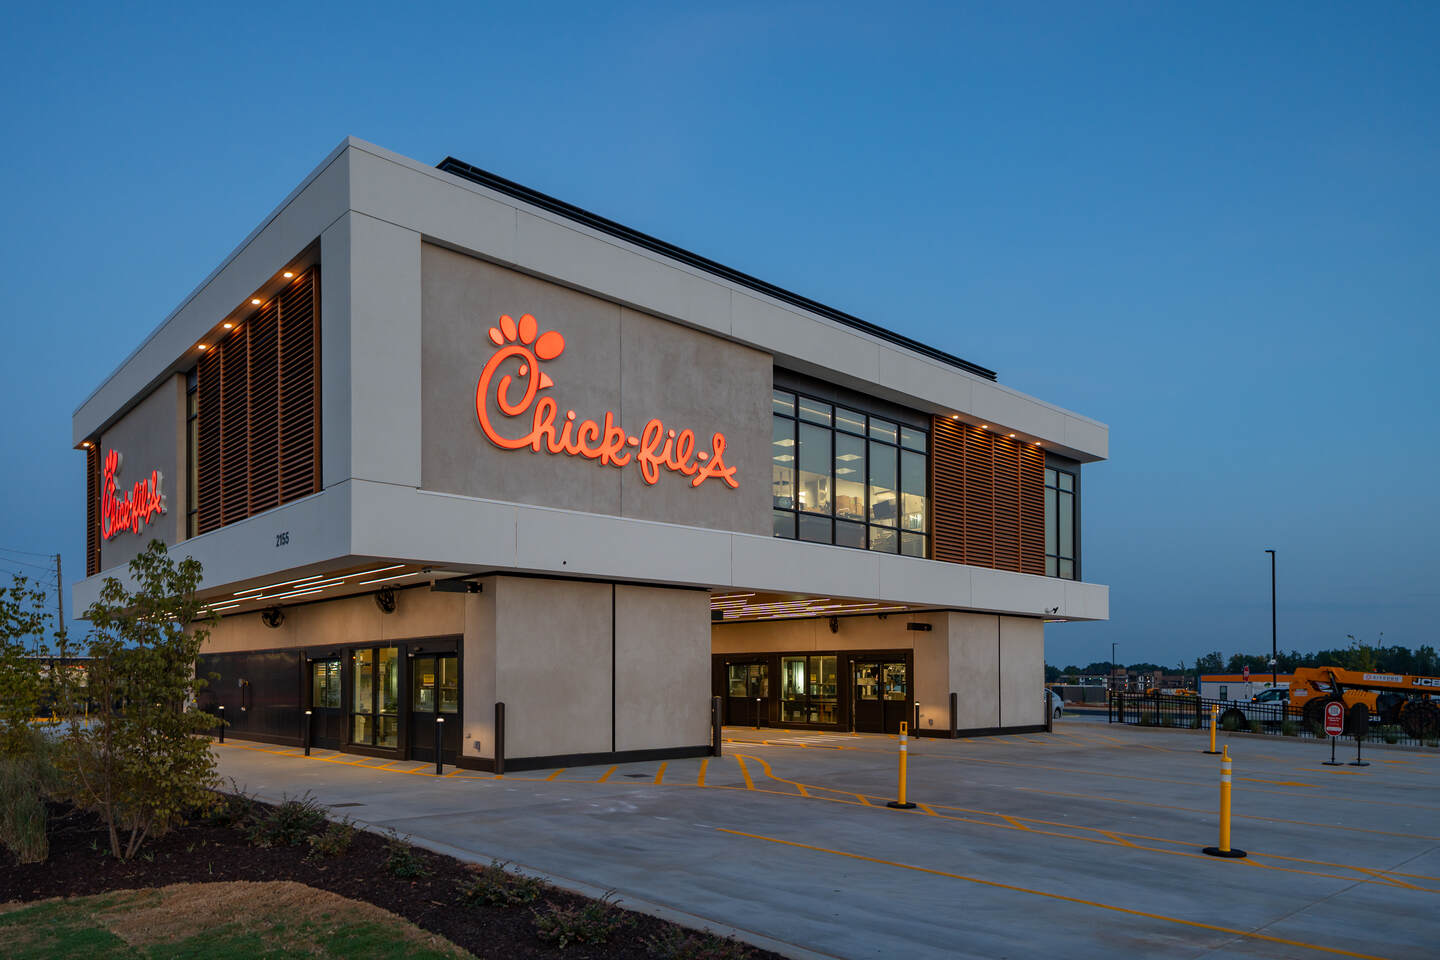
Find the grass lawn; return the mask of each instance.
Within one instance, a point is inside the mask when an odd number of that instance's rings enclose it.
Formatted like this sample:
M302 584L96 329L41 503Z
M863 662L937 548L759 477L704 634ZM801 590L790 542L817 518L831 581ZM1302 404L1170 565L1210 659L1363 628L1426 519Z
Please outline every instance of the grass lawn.
M224 960L297 956L354 960L473 960L472 955L380 908L297 883L285 881L188 884L0 906L0 940L6 960L107 960L113 958Z

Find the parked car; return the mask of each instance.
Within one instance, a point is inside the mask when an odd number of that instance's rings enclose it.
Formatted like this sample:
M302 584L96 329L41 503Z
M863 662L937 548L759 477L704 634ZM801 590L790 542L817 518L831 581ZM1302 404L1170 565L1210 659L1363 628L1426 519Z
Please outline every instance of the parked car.
M1046 688L1046 698L1047 708L1052 716L1057 719L1061 717L1063 713L1063 698L1052 689Z

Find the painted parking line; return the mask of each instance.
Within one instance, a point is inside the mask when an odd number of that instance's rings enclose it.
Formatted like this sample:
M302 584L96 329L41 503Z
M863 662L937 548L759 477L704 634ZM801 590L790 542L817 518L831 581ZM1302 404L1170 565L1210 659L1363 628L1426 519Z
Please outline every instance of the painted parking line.
M878 858L846 851L724 828L715 828L718 832L884 866L931 875L1083 906L1251 939L1363 960L1388 960L1383 957L1251 931L1138 910L1113 904L1028 888L923 866Z

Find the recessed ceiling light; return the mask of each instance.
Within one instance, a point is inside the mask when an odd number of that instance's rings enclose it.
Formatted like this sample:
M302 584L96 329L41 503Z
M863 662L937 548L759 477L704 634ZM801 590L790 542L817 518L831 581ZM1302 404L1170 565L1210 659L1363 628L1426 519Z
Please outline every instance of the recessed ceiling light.
M988 430L989 428L988 424L980 424L980 429Z
M959 419L959 415L957 414L952 414L950 419L954 419L958 420Z
M222 325L224 329L229 330L233 328L233 323L226 322Z
M1010 438L1015 438L1016 434L1015 433L1011 433L1007 435Z
M202 343L197 345L197 349L203 351L209 348L207 344Z
M253 306L254 305L261 305L262 301L257 298L252 298L251 302Z
M89 441L82 441L82 447L86 448L90 448L93 444Z
M289 279L294 277L294 273L290 271L286 271L282 274L284 278Z

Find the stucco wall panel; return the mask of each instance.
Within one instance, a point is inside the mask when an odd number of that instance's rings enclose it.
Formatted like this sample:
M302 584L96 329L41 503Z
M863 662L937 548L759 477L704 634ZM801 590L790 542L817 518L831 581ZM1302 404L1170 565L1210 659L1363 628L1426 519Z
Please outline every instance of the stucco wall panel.
M958 693L958 726L961 730L991 728L1000 724L1000 642L998 618L994 616L963 613L949 613L948 618L950 688Z
M506 703L506 757L545 756L609 751L611 747L611 589L610 584L511 578L496 578L496 697Z
M616 587L616 749L621 751L704 744L709 741L710 703L710 639L708 595L702 591L649 588L621 585Z
M1043 622L1033 619L1009 617L1000 617L1001 648L1001 723L1005 726L1031 725L1044 723L1044 655Z

